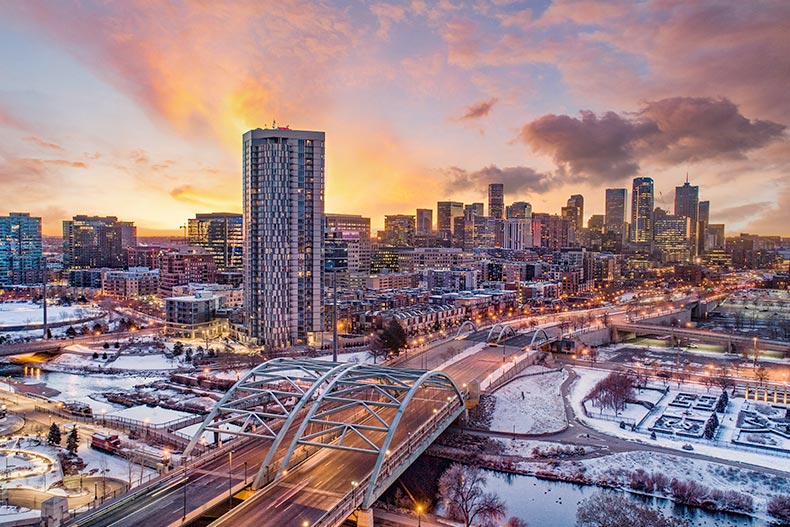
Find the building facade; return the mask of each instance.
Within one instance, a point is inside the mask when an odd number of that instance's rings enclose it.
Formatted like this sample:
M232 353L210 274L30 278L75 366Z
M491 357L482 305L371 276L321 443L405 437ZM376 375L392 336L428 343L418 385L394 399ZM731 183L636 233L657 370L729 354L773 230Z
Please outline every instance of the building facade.
M174 287L191 283L215 283L216 267L214 256L204 249L189 247L163 252L160 257L159 277L160 281L160 294L165 297L172 295Z
M620 188L614 189L606 189L605 194L605 214L604 221L606 233L614 232L622 236L625 234L626 211L627 195L627 189Z
M699 187L690 185L687 179L683 186L679 186L675 188L674 215L689 218L691 227L688 234L688 238L690 257L693 258L697 255L697 236L699 212Z
M646 177L633 178L632 195L631 220L631 233L630 240L635 243L648 243L652 240L653 228L654 200L654 184L652 178Z
M241 214L225 213L219 213L196 214L197 217L188 219L188 242L190 246L203 248L213 256L218 270L241 269L243 262L243 219Z
M137 245L136 227L133 222L118 221L117 217L112 216L106 217L79 215L70 220L63 220L63 259L64 269L94 268L98 267L121 268L125 266L127 260L126 249Z
M437 202L437 231L444 234L448 237L453 233L454 223L454 219L460 217L464 217L464 206L462 202L445 201Z
M416 209L416 233L419 235L427 235L433 232L433 213L432 209Z
M277 129L253 129L243 135L244 254L245 321L249 339L258 344L281 348L296 344L307 344L315 341L315 334L323 329L324 239L324 196L325 136L323 132Z
M498 219L504 219L504 185L501 183L493 183L488 186L488 207L489 216Z
M39 283L43 282L45 266L42 255L41 217L32 217L27 213L10 213L9 216L0 216L0 286L19 285Z

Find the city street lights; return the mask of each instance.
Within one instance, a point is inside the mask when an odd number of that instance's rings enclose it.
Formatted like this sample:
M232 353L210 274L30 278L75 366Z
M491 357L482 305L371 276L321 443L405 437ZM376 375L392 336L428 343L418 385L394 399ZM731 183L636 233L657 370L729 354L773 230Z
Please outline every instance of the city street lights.
M757 341L758 341L757 337L753 337L753 366L756 367L757 365L758 354L757 345Z
M418 515L418 527L421 527L421 515L423 511L423 506L420 504L418 504L416 508Z

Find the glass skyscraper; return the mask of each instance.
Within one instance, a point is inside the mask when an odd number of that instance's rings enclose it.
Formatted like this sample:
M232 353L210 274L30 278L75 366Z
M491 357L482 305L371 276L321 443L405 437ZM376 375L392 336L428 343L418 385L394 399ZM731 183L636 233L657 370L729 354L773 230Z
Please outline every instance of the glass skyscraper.
M244 255L244 296L247 333L252 342L277 348L313 342L316 333L323 329L323 285L324 279L323 256L324 230L324 132L277 129L253 129L243 135Z
M652 241L653 229L654 197L654 184L652 178L646 177L633 178L632 194L631 227L631 241L637 243L646 243Z
M41 283L43 279L42 244L41 217L32 217L27 213L10 213L9 216L0 216L0 286L19 285Z
M219 213L196 214L197 217L188 219L188 245L204 248L213 256L217 270L241 269L243 264L243 218L241 214L225 213Z

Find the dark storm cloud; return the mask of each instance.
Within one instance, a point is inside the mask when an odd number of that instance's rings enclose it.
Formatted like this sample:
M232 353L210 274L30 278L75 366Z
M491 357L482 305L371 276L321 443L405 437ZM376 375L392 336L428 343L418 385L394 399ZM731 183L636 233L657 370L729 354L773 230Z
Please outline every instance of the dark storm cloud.
M741 114L736 105L727 99L675 97L645 103L640 111L634 114L620 114L608 112L599 117L591 111L581 111L579 117L552 114L543 116L525 125L517 138L536 152L551 155L562 174L598 182L609 182L636 175L642 162L649 161L667 165L721 158L730 159L743 159L748 152L766 145L783 137L786 126L771 121L750 120Z
M490 183L503 183L509 192L533 192L542 193L548 191L556 184L552 175L545 173L538 172L531 168L522 166L508 167L501 168L494 165L490 165L479 170L469 171L456 167L447 168L443 171L446 177L445 187L448 192L472 190L478 190Z

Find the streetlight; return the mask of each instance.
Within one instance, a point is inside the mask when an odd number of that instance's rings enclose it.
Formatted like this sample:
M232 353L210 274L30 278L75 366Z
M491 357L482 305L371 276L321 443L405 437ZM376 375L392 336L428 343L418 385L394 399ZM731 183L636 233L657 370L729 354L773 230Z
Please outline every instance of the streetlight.
M416 508L418 515L418 527L421 527L421 515L423 511L423 506L420 504L418 504Z
M351 481L352 489L352 504L356 509L356 491L359 485L359 481L353 480L355 481Z
M757 365L758 352L757 347L757 341L758 341L757 337L753 337L753 366L756 367Z
M232 450L228 452L229 463L228 472L229 495L228 504L228 510L230 511L232 507L232 455L233 451Z

